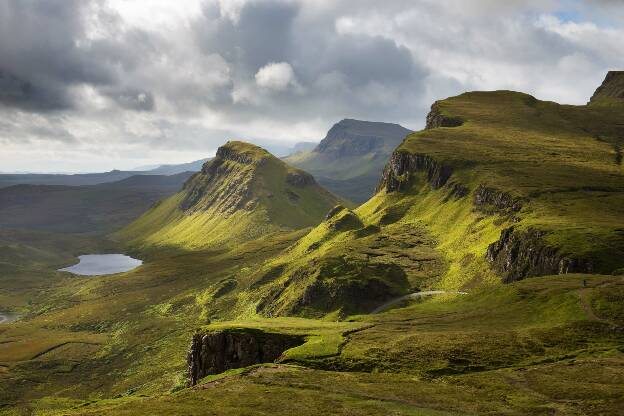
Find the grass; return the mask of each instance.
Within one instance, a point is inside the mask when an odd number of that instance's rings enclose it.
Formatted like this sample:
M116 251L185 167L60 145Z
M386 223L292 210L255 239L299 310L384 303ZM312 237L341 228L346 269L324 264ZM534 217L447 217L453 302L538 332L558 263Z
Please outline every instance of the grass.
M223 182L196 175L183 192L161 203L120 234L146 262L128 273L96 278L72 278L49 271L58 257L71 258L80 240L68 240L67 251L53 235L42 245L29 244L27 234L5 239L12 251L2 260L5 270L19 270L35 284L20 292L16 274L3 300L18 292L24 319L0 328L0 402L6 403L0 414L320 414L468 415L473 414L547 415L616 414L620 411L624 366L622 319L622 275L580 275L546 276L503 285L484 258L485 251L507 226L546 230L545 241L561 251L595 258L601 272L621 269L622 169L613 155L622 138L618 125L623 109L617 105L565 106L536 100L525 94L503 92L469 93L440 102L443 113L466 121L459 127L428 130L409 135L400 150L426 155L454 169L449 185L433 190L423 172L413 174L402 192L381 192L357 209L336 208L324 222L322 208L331 201L313 187L308 195L284 184L289 174L298 173L255 147L233 143L235 151L254 163L225 160ZM185 388L186 354L193 332L227 328L264 330L305 336L306 343L285 352L283 363L248 367L207 378L196 388ZM483 184L521 199L524 207L516 213L475 205L471 196L453 197L451 184L461 184L471 191ZM442 295L373 315L366 313L387 300L420 289L464 289L468 295ZM192 195L191 190L211 189L183 212L178 207ZM229 204L252 201L253 209L228 210ZM252 189L251 200L239 193L239 189ZM51 281L33 277L42 270Z
M226 246L253 240L268 234L303 228L317 224L328 210L338 202L337 198L314 183L294 184L289 178L308 179L308 175L289 166L257 146L240 142L230 142L221 148L236 155L231 157L218 157L206 166L214 166L214 172L205 171L194 176L179 193L161 202L119 233L117 237L138 249L161 248L173 248L185 250L194 250Z

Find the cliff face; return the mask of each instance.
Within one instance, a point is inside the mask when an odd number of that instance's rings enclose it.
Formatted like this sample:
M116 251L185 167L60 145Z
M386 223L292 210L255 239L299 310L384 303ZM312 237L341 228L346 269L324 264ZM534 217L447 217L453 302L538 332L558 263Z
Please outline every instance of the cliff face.
M514 197L510 194L493 188L482 185L479 185L473 194L473 204L480 209L484 209L490 206L494 208L499 212L517 212L521 210L524 201L518 197Z
M223 214L230 214L241 209L252 210L255 205L252 194L252 182L257 173L257 169L268 161L271 155L259 148L253 148L248 144L249 151L236 143L232 145L228 144L218 149L215 158L205 164L200 172L192 177L185 185L186 195L180 204L180 208L188 213L207 210L213 207ZM249 150L257 150L254 154Z
M208 375L221 373L230 369L241 368L255 364L275 362L286 350L302 344L305 340L300 336L269 333L258 330L246 329L242 331L227 330L215 332L197 333L193 337L187 357L189 382L191 386L197 384L198 380Z
M615 100L624 102L624 71L609 71L606 76L602 84L596 90L590 99L590 103L595 103L604 100Z
M529 277L573 273L591 273L595 270L592 262L584 259L560 254L557 249L546 245L543 239L545 233L531 228L525 231L518 231L511 227L502 231L499 240L489 245L486 255L487 260L491 263L493 269L501 276L504 283L509 283Z
M425 129L432 129L442 127L457 127L462 125L464 121L459 117L453 117L444 115L440 107L439 103L435 102L432 106L431 109L426 118L426 125Z
M438 162L429 156L421 154L414 154L403 151L396 151L392 155L382 174L381 179L377 187L376 193L384 189L388 192L405 190L408 185L411 174L420 171L425 172L427 176L428 181L432 188L437 189L445 185L452 174L452 169Z

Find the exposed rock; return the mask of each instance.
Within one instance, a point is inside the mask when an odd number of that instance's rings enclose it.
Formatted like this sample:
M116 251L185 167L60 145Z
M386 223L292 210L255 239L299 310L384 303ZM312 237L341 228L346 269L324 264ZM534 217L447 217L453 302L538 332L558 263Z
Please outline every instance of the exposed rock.
M342 258L332 258L324 260L316 279L308 285L293 305L289 313L307 315L316 313L320 315L340 309L343 315L366 312L394 297L405 294L408 288L408 283L406 275L402 268L394 264L371 263L355 265Z
M294 172L287 173L286 182L291 185L298 187L303 187L308 185L312 185L316 183L313 176L303 171L298 171Z
M191 386L197 384L198 380L210 374L218 374L231 369L246 367L254 364L275 362L286 350L304 343L304 338L300 336L270 333L252 329L227 330L203 333L195 333L187 357L189 381Z
M465 122L459 117L453 117L445 115L441 111L439 103L435 102L431 107L431 109L426 118L426 125L425 129L432 129L442 127L456 127L460 126Z
M449 184L450 188L450 191L447 200L451 198L458 199L460 199L468 195L470 191L467 187L460 183L454 182L456 183Z
M334 207L325 215L324 221L326 221L330 219L346 208L345 207L341 205L338 205Z
M509 193L490 187L479 185L473 194L473 204L478 207L482 208L488 206L492 206L499 211L512 212L519 212L522 208L523 202L522 198L514 197Z
M624 100L624 71L609 71L606 76L602 84L596 90L590 99L590 103L594 103L603 99L607 99Z
M395 151L392 155L384 170L376 192L378 192L384 189L388 192L399 191L406 189L412 173L419 171L425 171L428 181L432 188L437 189L445 185L452 173L451 168L438 162L429 156L421 154L414 154L404 151Z
M504 283L514 282L529 277L548 275L574 273L591 273L595 270L592 261L561 254L556 248L548 246L543 239L545 233L534 229L529 229L525 231L516 231L513 226L502 231L499 240L489 245L485 256L495 271L501 276Z

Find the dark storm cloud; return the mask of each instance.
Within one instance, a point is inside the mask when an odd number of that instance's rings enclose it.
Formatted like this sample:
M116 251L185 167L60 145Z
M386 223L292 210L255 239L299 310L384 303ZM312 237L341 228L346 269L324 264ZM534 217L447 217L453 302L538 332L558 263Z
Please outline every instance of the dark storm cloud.
M230 62L236 63L239 70L250 71L256 71L268 62L279 62L289 59L293 47L292 40L292 27L299 8L295 3L277 2L250 2L243 7L236 22L226 15L218 3L206 2L204 5L202 18L196 21L194 26L201 49L206 53L217 53Z
M334 26L335 15L323 14L311 18L302 14L302 3L279 1L251 1L243 5L236 20L225 12L218 2L205 2L202 15L192 25L200 50L205 54L217 54L229 62L234 88L238 85L250 90L251 99L234 102L220 102L231 109L231 117L243 119L253 115L285 120L300 117L312 117L339 113L373 117L376 108L377 117L384 117L387 109L375 105L375 97L363 97L367 88L386 88L386 93L401 101L401 96L417 94L422 88L422 83L428 72L421 63L416 62L408 49L383 36L364 34L338 34ZM285 63L293 69L294 78L287 88L280 88L278 92L264 89L254 91L253 78L264 66ZM396 112L396 107L387 110Z
M0 103L30 111L65 110L77 106L73 88L86 85L91 87L109 89L117 85L123 77L123 72L136 67L140 62L140 57L149 51L152 38L139 31L122 32L122 23L116 15L104 7L102 2L86 0L4 0L0 5ZM111 96L122 106L132 109L144 110L153 108L153 98L150 93L143 93L146 101L136 100L128 94L119 93ZM109 38L89 38L87 23L91 18L111 33L123 33L123 39Z

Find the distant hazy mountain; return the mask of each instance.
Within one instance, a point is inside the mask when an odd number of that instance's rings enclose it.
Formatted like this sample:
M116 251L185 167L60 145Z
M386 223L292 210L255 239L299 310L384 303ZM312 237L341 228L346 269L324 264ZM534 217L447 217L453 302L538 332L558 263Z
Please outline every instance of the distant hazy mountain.
M211 158L205 158L198 160L181 164L165 164L149 170L144 173L148 174L169 175L177 174L184 172L196 172L200 171L203 165L207 161Z
M77 174L34 174L30 173L16 174L0 174L0 188L21 184L42 185L58 185L71 186L94 185L119 181L137 175L174 175L185 172L197 172L208 159L208 158L187 163L179 164L162 165L150 169L143 167L144 170L132 170L128 171L114 170L108 172Z
M108 233L126 225L158 201L176 192L193 173L186 172L175 175L135 175L116 182L93 185L74 186L58 185L43 185L21 184L0 189L0 228L36 230L63 233Z
M384 166L392 152L411 131L397 124L344 119L331 128L324 139L311 151L297 153L285 158L288 163L312 173L317 179L319 183L340 196L356 202L363 202L371 196L379 179Z

